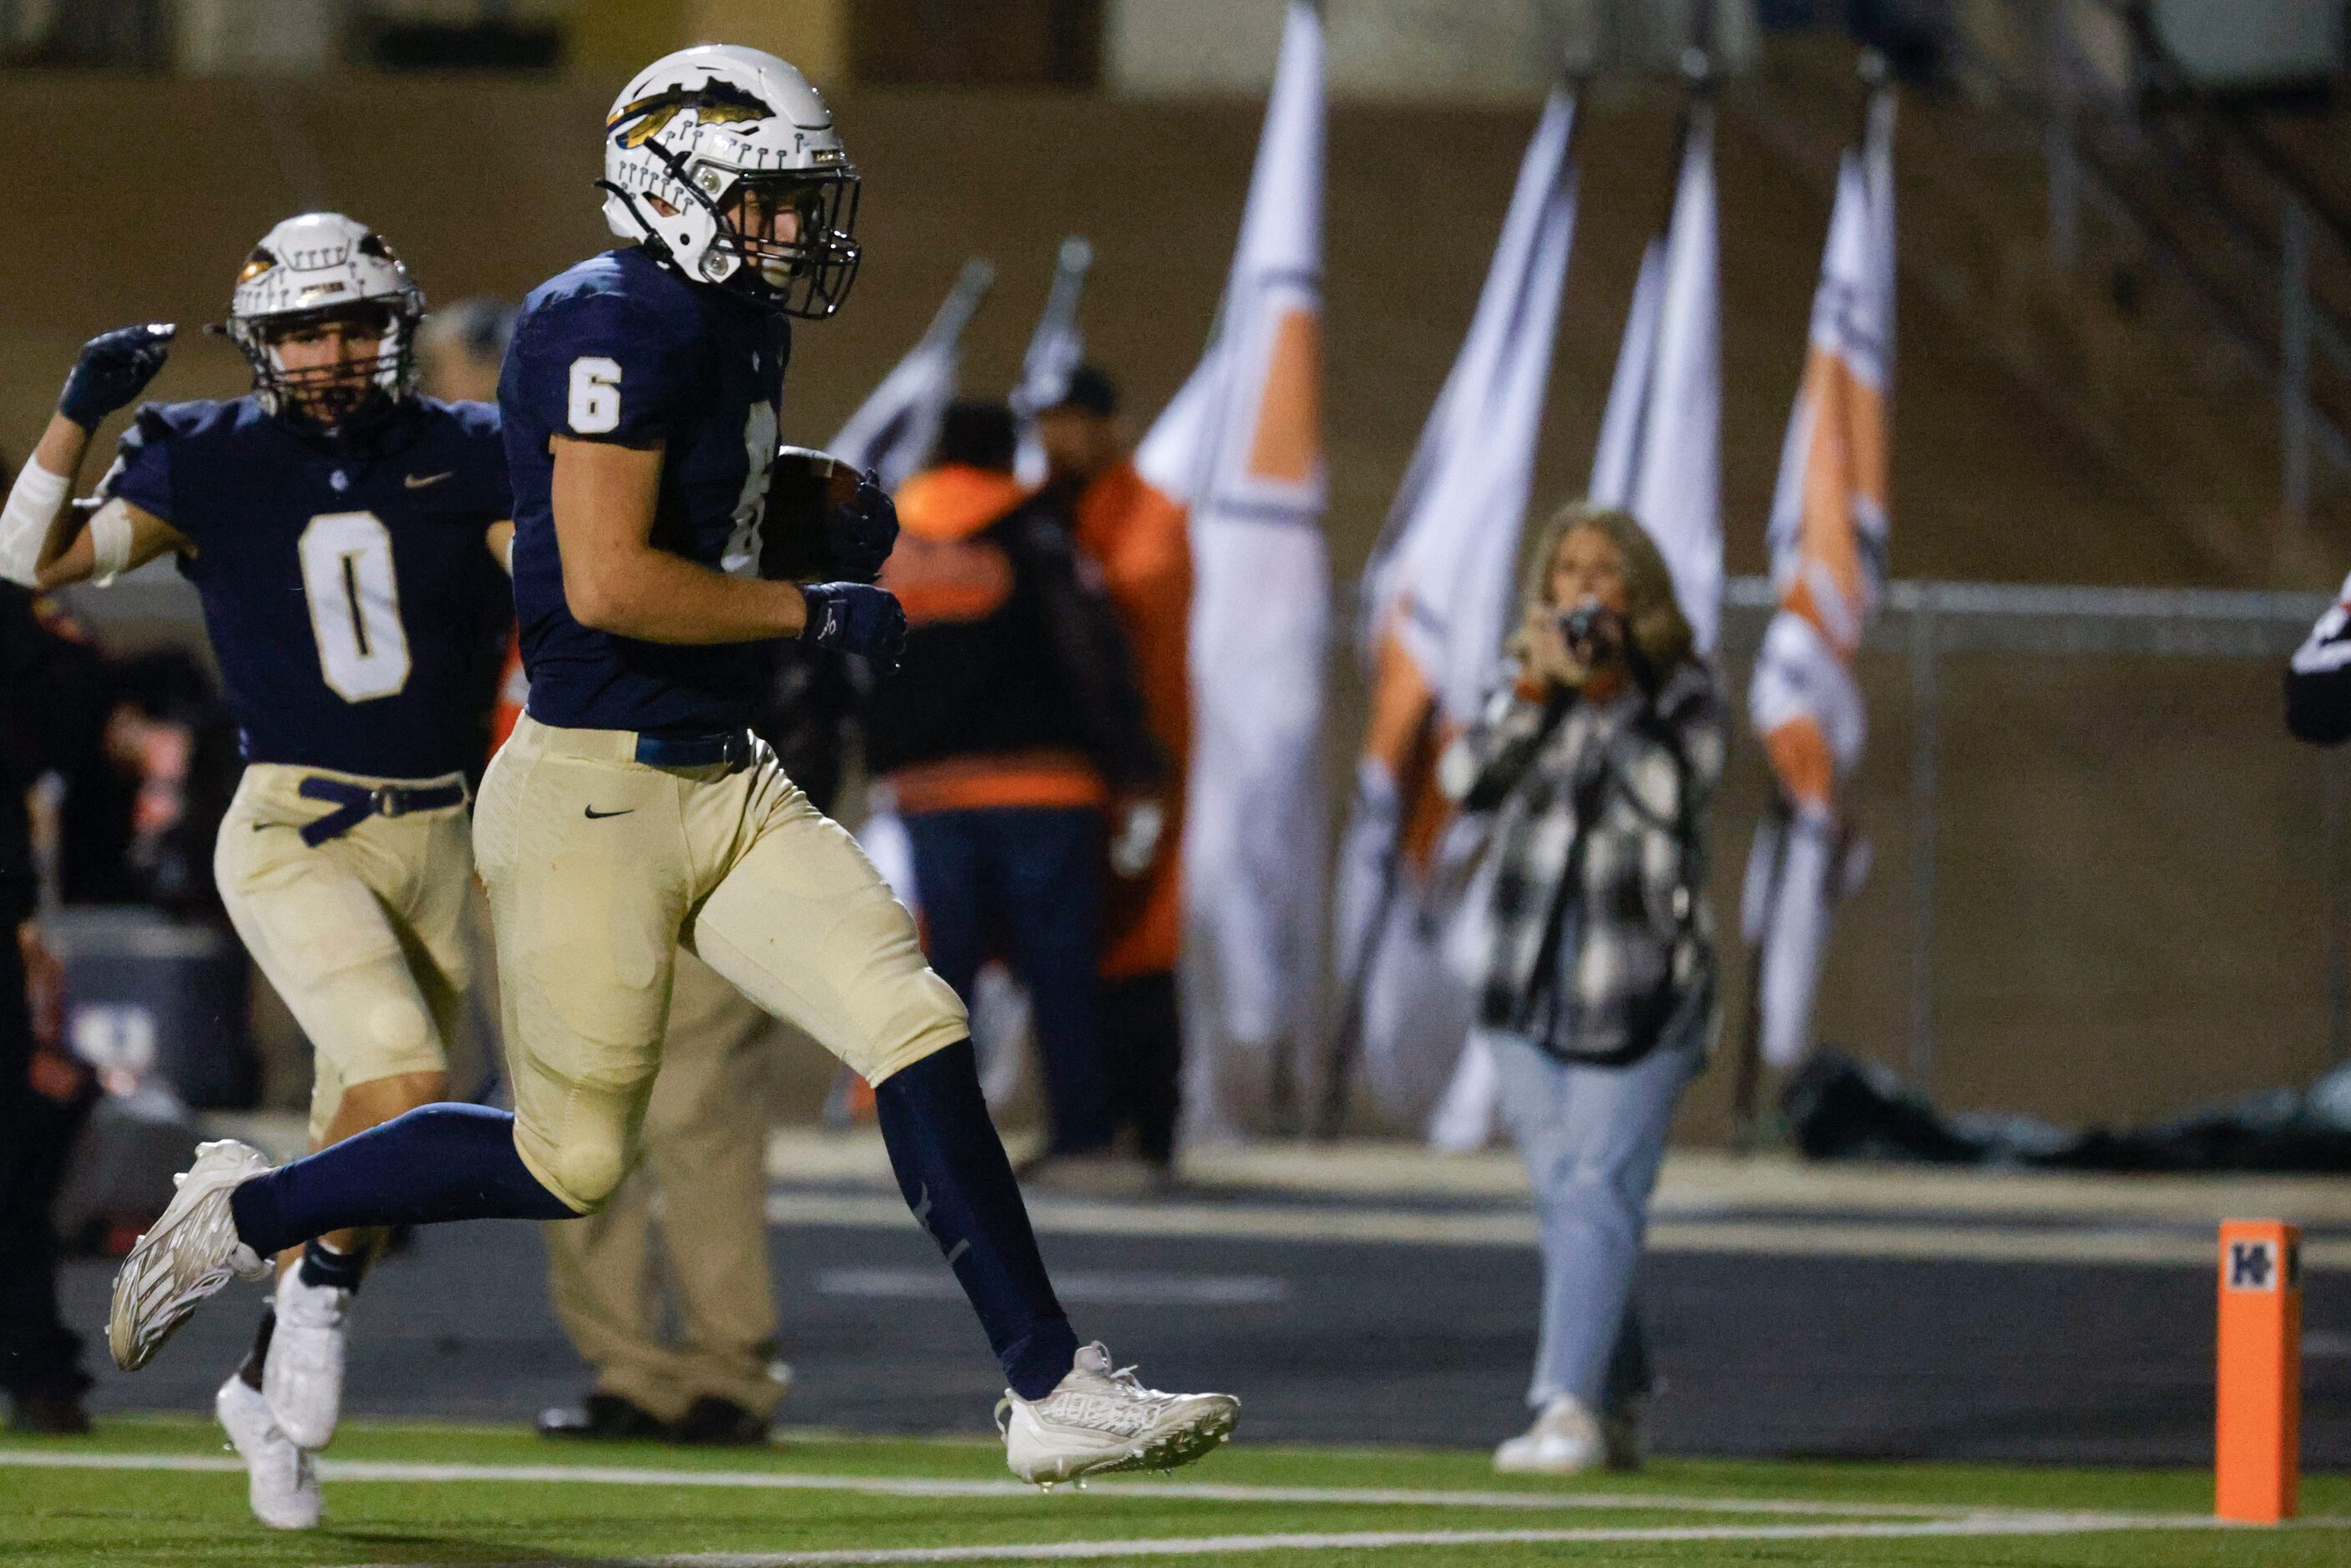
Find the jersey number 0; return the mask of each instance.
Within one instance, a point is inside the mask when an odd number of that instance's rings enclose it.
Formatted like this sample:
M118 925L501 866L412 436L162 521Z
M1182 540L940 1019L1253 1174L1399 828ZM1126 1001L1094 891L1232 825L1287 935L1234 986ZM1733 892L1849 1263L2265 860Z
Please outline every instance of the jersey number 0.
M356 703L394 695L402 689L411 669L411 655L400 614L390 531L371 511L319 514L305 528L298 547L306 595L325 683L347 702Z

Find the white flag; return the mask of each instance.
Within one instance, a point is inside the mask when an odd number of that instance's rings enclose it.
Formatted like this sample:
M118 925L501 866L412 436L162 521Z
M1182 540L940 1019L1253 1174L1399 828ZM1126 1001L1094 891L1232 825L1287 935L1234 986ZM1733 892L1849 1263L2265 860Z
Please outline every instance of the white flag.
M1663 239L1653 239L1644 251L1598 438L1586 498L1598 507L1629 509L1656 340L1665 259Z
M1328 494L1321 435L1321 282L1324 102L1322 24L1314 5L1292 0L1218 329L1197 368L1136 455L1143 478L1188 510L1196 576L1189 632L1195 740L1183 846L1187 1023L1196 1040L1189 1106L1207 1129L1232 1125L1217 1069L1228 1051L1267 1053L1306 1038L1315 1011L1324 837L1319 763L1331 588L1322 517Z
M1025 486L1037 486L1047 477L1047 457L1034 428L1035 416L1065 396L1073 372L1083 361L1083 335L1077 323L1079 303L1093 257L1092 246L1082 236L1071 235L1061 242L1048 298L1024 355L1020 378L1009 399L1019 428L1015 474Z
M1886 574L1895 263L1892 199L1893 95L1881 89L1871 101L1865 147L1844 157L1809 329L1807 361L1783 448L1767 538L1781 604L1766 632L1750 690L1750 719L1763 742L1787 812L1765 822L1748 864L1748 940L1761 943L1761 1054L1776 1067L1792 1066L1812 1049L1812 1012L1832 904L1849 879L1840 861L1842 794L1865 741L1866 715L1853 668L1863 633L1882 595Z
M963 332L993 282L994 267L984 257L967 260L949 295L921 338L846 422L826 450L859 470L877 470L883 488L893 492L928 460L946 409L956 394Z
M1652 244L1644 259L1601 433L1589 494L1594 504L1627 510L1642 524L1663 555L1699 653L1711 654L1719 635L1724 564L1720 515L1720 382L1717 198L1712 162L1713 116L1709 103L1693 103L1686 127L1676 197L1666 237Z
M1393 1118L1419 1120L1451 1074L1472 1012L1468 984L1445 964L1445 870L1475 845L1434 788L1434 758L1471 717L1499 674L1575 217L1577 183L1570 152L1573 99L1562 89L1550 98L1526 152L1471 326L1428 420L1364 581L1362 632L1373 666L1372 717L1358 762L1356 788L1339 866L1338 970L1358 989L1348 1009L1374 1100Z

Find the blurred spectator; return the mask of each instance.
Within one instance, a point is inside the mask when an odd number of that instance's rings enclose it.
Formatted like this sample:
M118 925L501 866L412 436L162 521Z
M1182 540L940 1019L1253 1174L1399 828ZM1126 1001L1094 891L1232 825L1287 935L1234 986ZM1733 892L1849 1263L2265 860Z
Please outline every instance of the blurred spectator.
M444 401L496 402L498 380L517 316L516 307L489 297L471 297L430 313L418 329L419 390L423 395Z
M157 650L104 665L106 705L97 750L66 776L67 792L61 820L60 862L64 900L68 903L145 903L186 918L225 919L213 872L214 842L244 768L235 725L214 685L195 658L179 650Z
M2315 745L2333 746L2351 737L2351 579L2346 579L2336 603L2318 620L2306 641L2294 653L2285 676L2286 722L2292 735Z
M1123 638L1106 600L1085 584L1070 537L1049 500L1026 494L1013 476L1015 423L1003 404L957 403L946 413L934 467L909 479L897 499L903 533L881 580L903 601L911 628L902 669L880 681L867 722L869 764L893 792L912 845L931 962L969 1004L979 963L998 949L1030 993L1049 1102L1051 1134L1036 1176L1085 1185L1124 1179L1125 1171L1105 1158L1114 1132L1095 1015L1106 817L1114 808L1124 830L1155 813L1161 772Z
M1497 1450L1498 1469L1562 1473L1640 1462L1640 1406L1650 1386L1646 1351L1631 1289L1674 1103L1704 1061L1714 1019L1710 931L1703 903L1706 801L1721 772L1724 738L1717 678L1697 655L1659 552L1629 515L1572 506L1554 517L1540 543L1514 646L1517 672L1440 762L1440 780L1467 811L1499 811L1478 1022L1499 1070L1503 1109L1521 1147L1540 1217L1545 1281L1537 1366L1528 1396L1537 1421Z
M1145 861L1116 866L1123 874L1109 884L1098 1008L1114 1118L1134 1132L1139 1155L1165 1179L1171 1176L1179 1101L1181 1032L1176 970L1181 924L1179 847L1190 720L1187 647L1191 566L1186 515L1142 481L1134 468L1115 385L1100 368L1084 364L1074 371L1060 402L1038 414L1037 432L1049 461L1048 496L1068 514L1081 555L1098 570L1133 652L1150 729L1174 772L1162 797L1166 815Z
M92 1074L64 1050L62 975L34 925L37 889L24 791L55 759L39 749L33 717L58 665L75 664L75 648L40 624L30 595L12 584L0 584L0 1386L11 1397L10 1429L40 1434L78 1434L89 1427L80 1401L90 1382L79 1364L80 1342L60 1318L56 1289L57 1243L51 1214L67 1156L97 1094Z

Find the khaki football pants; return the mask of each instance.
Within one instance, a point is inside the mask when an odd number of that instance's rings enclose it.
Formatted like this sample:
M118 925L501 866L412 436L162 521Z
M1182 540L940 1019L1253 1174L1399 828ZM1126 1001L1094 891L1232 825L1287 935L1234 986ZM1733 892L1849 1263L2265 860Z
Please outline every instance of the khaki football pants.
M310 848L298 831L336 807L298 794L300 780L317 775L371 787L392 781L274 763L246 768L216 839L214 871L224 905L250 955L286 1003L315 1050L315 1072L308 1128L314 1144L322 1138L346 1087L402 1073L445 1071L445 1046L462 1018L468 978L468 914L473 868L469 824L463 805L392 818L371 814L341 836Z
M595 1371L594 1389L622 1396L663 1421L675 1421L703 1395L725 1398L761 1416L769 1416L785 1390L769 1374L778 1324L768 1259L764 1165L769 1019L705 964L684 952L676 956L667 1033L643 1128L643 1161L595 1215L544 1226L553 1306L573 1345ZM683 1331L674 1347L663 1340L663 1281Z
M501 967L502 1019L520 1158L544 1186L584 1214L601 1208L633 1165L661 1053L677 949L692 950L762 1010L798 1027L872 1084L968 1035L963 1005L924 960L914 924L847 831L817 811L762 744L747 768L661 768L636 763L633 732L555 727L524 716L488 768L475 821L475 853L488 890Z

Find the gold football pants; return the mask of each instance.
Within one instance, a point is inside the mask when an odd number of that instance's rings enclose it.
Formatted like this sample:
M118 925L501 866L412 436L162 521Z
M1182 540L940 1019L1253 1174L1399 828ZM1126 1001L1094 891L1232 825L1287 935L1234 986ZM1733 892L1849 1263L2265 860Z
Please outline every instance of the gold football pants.
M601 1207L632 1165L661 1055L676 949L688 948L762 1009L794 1025L873 1084L968 1034L962 1003L925 962L912 921L846 831L819 812L760 745L747 768L664 768L636 763L634 733L548 727L525 716L489 767L475 819L475 851L489 895L501 972L502 1018L521 1159L543 1185L583 1213Z
M333 804L299 796L300 780L315 775L369 787L392 782L314 768L256 763L246 768L216 839L214 870L224 904L246 946L314 1047L315 1072L308 1128L314 1144L322 1137L346 1087L402 1073L445 1071L445 1046L462 1016L468 977L467 909L473 868L468 823L462 804L394 818L371 814L344 834L312 848L302 841L299 828L334 810Z

